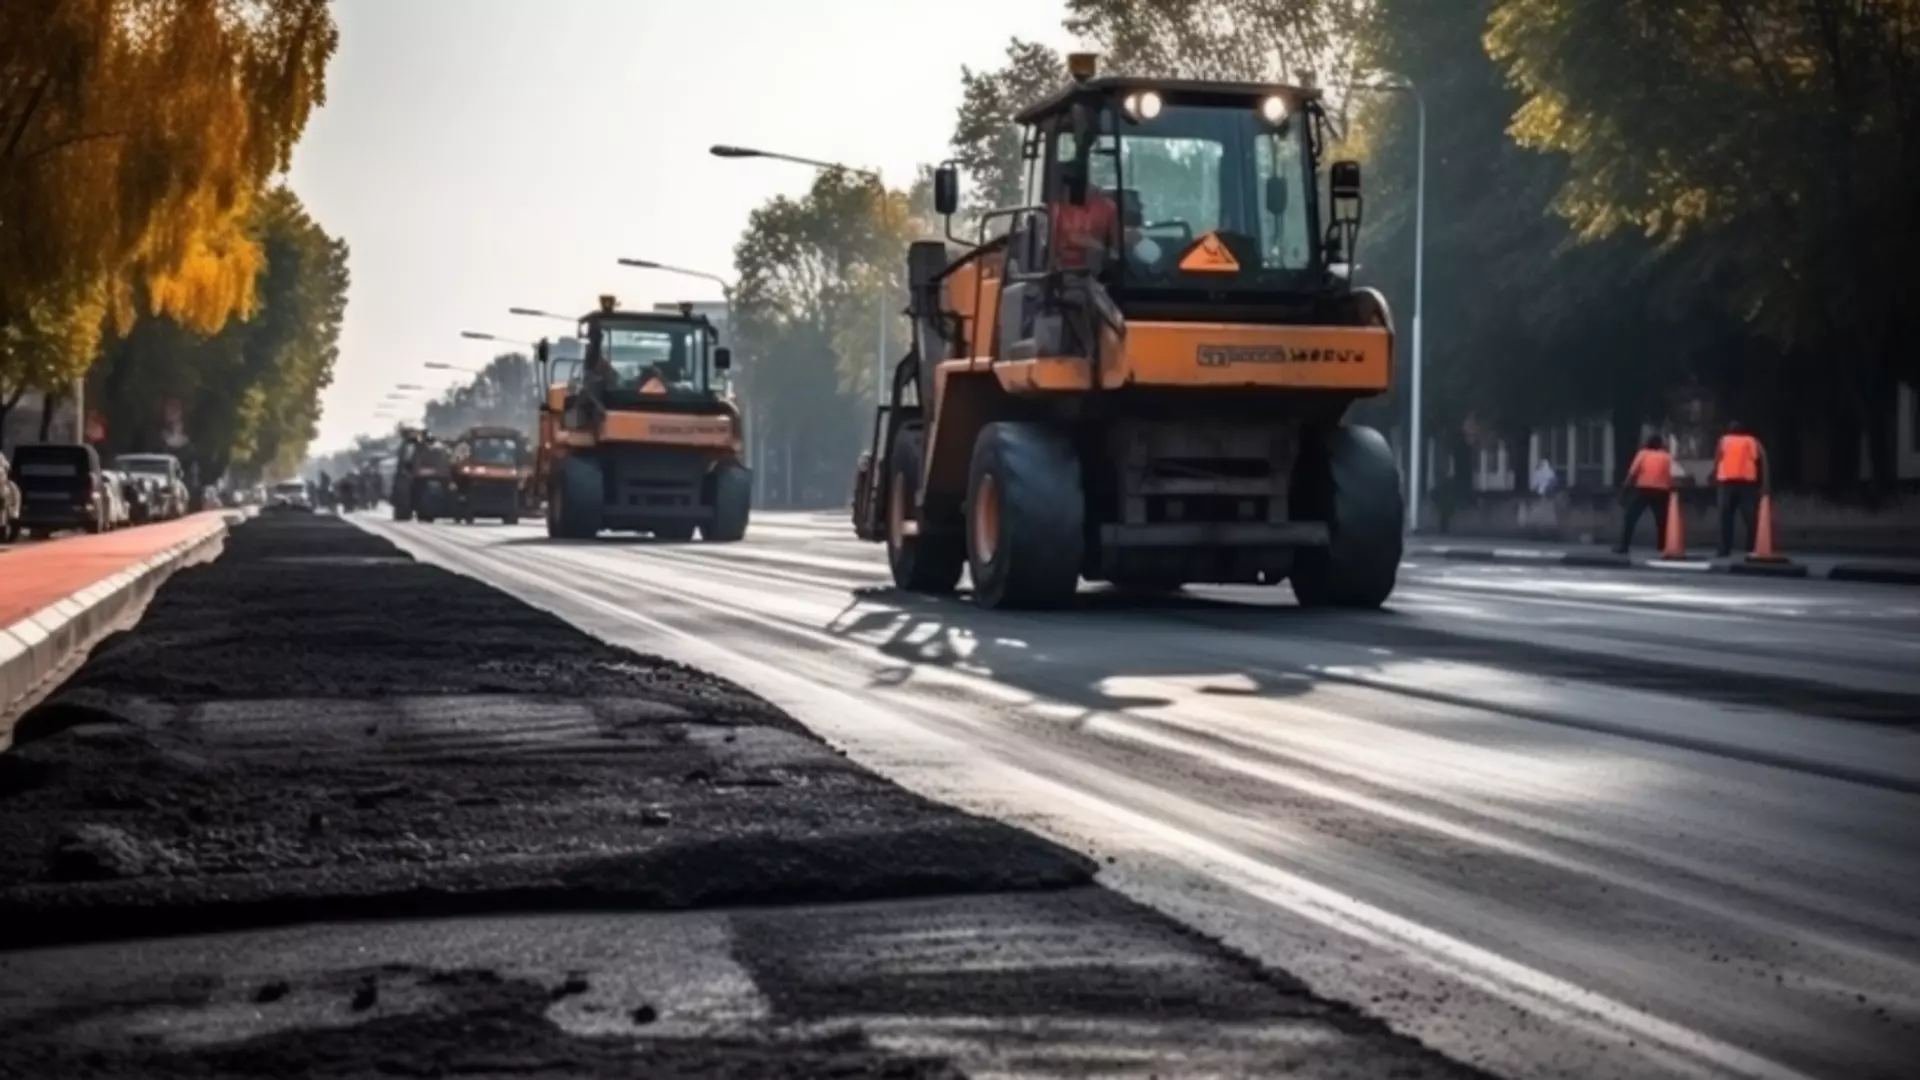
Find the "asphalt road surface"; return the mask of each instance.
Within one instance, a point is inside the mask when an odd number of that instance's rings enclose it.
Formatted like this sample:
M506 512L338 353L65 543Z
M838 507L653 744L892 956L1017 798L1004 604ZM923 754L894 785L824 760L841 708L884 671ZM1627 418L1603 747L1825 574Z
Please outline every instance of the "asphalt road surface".
M856 542L839 516L758 514L745 542L722 547L609 537L586 543L549 542L538 527L363 524L424 558L492 582L611 641L703 666L765 695L862 762L926 795L1031 828L1103 860L1101 880L1465 1061L1513 1076L1911 1077L1920 1058L1920 590L1830 582L1411 562L1386 613L1302 612L1285 589L1195 589L1171 598L1137 598L1087 586L1075 612L1007 615L892 591L880 549Z

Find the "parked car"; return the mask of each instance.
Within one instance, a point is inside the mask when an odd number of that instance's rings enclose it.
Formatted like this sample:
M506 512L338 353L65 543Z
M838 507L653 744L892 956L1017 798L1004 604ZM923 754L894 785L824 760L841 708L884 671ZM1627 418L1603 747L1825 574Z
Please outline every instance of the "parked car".
M39 539L61 530L78 529L97 534L110 526L108 495L98 455L91 446L68 444L27 444L15 448L12 473L21 495L20 525L29 535Z
M125 474L111 469L102 471L104 501L106 506L107 528L111 530L131 525L131 516L130 507L125 494Z
M4 455L0 455L0 543L14 543L18 538L20 528L21 494L12 479L10 466Z
M153 477L130 472L119 473L121 480L120 488L128 511L129 524L142 525L158 520L156 511L163 497L163 490Z
M185 472L175 455L161 453L121 454L114 459L114 469L155 478L163 489L156 511L155 520L171 520L187 515L190 505L190 493L186 483Z

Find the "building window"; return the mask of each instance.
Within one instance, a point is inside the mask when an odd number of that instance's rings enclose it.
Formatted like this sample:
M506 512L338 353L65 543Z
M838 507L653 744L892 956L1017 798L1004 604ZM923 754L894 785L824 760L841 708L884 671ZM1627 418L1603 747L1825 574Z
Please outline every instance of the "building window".
M1603 488L1607 486L1608 464L1606 460L1606 449L1608 424L1604 422L1589 422L1578 425L1576 432L1576 447L1577 455L1571 479L1572 486L1584 488Z

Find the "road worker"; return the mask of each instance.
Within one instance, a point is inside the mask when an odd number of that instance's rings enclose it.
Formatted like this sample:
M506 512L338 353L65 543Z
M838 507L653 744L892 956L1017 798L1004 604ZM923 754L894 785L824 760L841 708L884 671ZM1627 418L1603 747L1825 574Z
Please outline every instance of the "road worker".
M1666 533L1668 512L1673 483L1673 459L1661 434L1651 434L1629 463L1619 492L1625 509L1623 530L1615 553L1626 554L1630 549L1634 532L1643 513L1650 511L1655 527L1654 547L1659 548Z
M1050 204L1055 265L1062 269L1099 269L1111 253L1119 232L1119 207L1105 191L1088 183L1086 163L1070 160L1061 164L1063 197Z
M1719 532L1718 557L1731 555L1736 515L1745 525L1745 551L1751 553L1756 541L1758 505L1766 474L1766 461L1760 442L1737 421L1729 423L1716 449L1714 479L1718 488L1719 508Z

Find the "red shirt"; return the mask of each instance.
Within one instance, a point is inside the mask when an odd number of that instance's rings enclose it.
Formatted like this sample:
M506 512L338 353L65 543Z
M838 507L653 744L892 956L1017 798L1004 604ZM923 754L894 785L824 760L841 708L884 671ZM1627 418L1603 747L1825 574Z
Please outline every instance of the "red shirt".
M1118 208L1114 201L1103 192L1089 189L1084 206L1075 206L1063 200L1052 206L1054 259L1057 266L1067 269L1087 268L1089 252L1108 249L1115 236L1118 219Z

